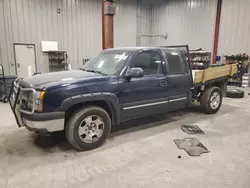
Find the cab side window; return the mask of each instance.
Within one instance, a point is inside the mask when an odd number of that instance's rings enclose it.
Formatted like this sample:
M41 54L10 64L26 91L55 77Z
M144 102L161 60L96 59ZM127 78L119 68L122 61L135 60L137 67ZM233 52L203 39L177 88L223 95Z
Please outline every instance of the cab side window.
M159 53L155 51L152 51L148 52L143 52L137 55L132 61L130 66L131 68L135 67L139 67L143 69L144 73L144 75L162 74L162 70L161 57Z
M180 56L179 52L174 52L174 51L172 52L166 52L165 51L168 62L168 72L171 74L181 74L185 72L185 68L184 63L180 57Z

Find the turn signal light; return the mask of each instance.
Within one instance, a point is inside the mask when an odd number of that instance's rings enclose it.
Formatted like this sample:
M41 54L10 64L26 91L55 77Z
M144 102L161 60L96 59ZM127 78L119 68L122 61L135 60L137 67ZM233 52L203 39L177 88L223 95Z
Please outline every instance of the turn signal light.
M43 100L46 93L46 91L42 91L40 94L39 98L37 102L37 112L43 112Z

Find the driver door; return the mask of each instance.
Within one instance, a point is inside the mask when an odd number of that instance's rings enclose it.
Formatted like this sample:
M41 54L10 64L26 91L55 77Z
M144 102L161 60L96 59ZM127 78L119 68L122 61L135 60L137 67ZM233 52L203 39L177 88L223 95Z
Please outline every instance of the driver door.
M168 96L166 91L167 89L167 80L166 76L163 72L163 59L161 55L160 51L154 50L150 50L141 52L135 57L130 61L130 68L137 67L142 68L144 72L144 76L140 78L130 78L132 79L123 78L120 80L119 87L119 96L121 107L121 116L122 120L126 120L141 117L150 115L162 112L167 111Z

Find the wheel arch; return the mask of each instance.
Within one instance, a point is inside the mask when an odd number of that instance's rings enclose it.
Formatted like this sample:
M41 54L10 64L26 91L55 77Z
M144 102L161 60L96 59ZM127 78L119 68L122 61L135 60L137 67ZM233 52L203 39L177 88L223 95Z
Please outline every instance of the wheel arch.
M221 89L223 96L227 95L226 94L226 90L228 82L228 77L222 77L222 78L209 81L205 86L204 90L203 91L212 87L217 87Z
M98 106L102 108L107 111L111 119L113 125L116 125L120 123L120 108L119 101L117 97L117 96L111 93L95 93L91 94L87 94L79 95L65 99L62 104L61 106L61 110L65 111L65 123L71 115L76 110L85 106Z

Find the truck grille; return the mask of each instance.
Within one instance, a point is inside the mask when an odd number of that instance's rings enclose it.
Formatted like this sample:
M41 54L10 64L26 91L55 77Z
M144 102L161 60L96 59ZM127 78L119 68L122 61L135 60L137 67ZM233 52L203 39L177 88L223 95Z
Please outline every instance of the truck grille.
M13 89L11 94L11 98L10 102L13 104L11 104L14 108L14 105L15 101L18 106L19 104L19 110L24 113L31 114L33 114L35 110L35 101L36 91L32 88L24 88L20 86L19 87L18 80L16 80L13 85Z
M16 79L13 84L13 85L11 89L9 102L12 110L16 119L18 126L21 127L25 125L22 118L21 113L29 114L33 114L35 111L35 104L36 94L36 90L32 88L24 88L19 85L19 81L20 80Z
M20 95L21 100L21 104L19 105L21 105L21 109L26 110L32 110L33 100L33 93L30 91L23 91L20 93L21 97Z

